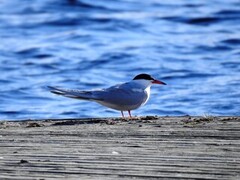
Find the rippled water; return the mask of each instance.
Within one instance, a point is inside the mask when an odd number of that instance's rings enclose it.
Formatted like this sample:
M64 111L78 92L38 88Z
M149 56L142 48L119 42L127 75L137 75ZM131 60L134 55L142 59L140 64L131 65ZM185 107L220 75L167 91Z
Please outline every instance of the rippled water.
M154 0L141 1L137 0L100 0L96 1L88 0L69 1L65 0L1 0L0 7L0 70L1 74L0 79L0 119L59 118L84 117L101 117L120 116L119 112L111 110L91 102L79 101L53 95L47 91L46 86L51 85L83 89L104 88L117 83L131 80L137 73L148 73L166 82L168 86L153 86L151 98L145 106L132 112L136 115L201 115L205 114L218 115L240 115L240 0L203 1L170 0L166 1Z

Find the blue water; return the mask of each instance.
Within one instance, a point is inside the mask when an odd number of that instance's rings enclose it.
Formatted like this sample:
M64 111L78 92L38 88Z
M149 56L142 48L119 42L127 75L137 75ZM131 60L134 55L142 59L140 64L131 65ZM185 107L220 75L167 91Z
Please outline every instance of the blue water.
M190 1L184 0L170 0L166 1L156 0L141 1L137 0L80 0L76 1L58 0L2 0L0 6L0 120L87 117L104 117L121 116L118 111L108 109L92 102L80 101L53 95L46 90L46 85L60 86L68 88L91 89L105 88L114 84L131 80L136 75L140 73L148 73L168 84L167 86L153 86L151 98L145 106L132 112L135 115L202 115L206 114L215 115L240 115L240 0L205 1L195 0Z

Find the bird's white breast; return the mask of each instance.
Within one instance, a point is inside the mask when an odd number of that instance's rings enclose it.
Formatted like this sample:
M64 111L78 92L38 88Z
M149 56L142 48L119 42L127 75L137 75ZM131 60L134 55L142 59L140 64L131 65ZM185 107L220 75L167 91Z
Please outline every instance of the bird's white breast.
M145 101L146 102L142 102L144 103L141 105L143 105L149 100L150 96L150 89L151 87L150 86L145 89L145 94L146 92L147 97Z

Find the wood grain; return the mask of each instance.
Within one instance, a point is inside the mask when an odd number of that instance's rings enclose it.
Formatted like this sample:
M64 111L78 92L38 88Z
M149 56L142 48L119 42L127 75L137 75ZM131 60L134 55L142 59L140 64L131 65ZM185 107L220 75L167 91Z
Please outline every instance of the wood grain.
M79 119L57 120L25 121L0 121L0 179L162 179L214 179L218 180L225 179L240 179L240 117L195 117L185 116L183 117L144 117L135 120L109 119Z

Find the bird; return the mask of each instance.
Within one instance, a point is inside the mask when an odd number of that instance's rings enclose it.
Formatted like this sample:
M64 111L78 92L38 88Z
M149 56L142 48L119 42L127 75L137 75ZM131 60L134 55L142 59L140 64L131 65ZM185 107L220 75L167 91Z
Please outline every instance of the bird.
M166 85L163 81L158 80L152 77L151 75L142 73L144 74L139 74L132 79L131 81L115 85L108 88L96 90L87 90L71 89L59 88L61 87L48 86L50 92L55 94L64 96L70 98L75 98L73 99L92 101L100 104L106 107L116 110L121 111L122 118L125 118L124 111L128 111L129 118L132 118L131 111L137 109L145 104L149 100L150 94L150 89L153 84Z

